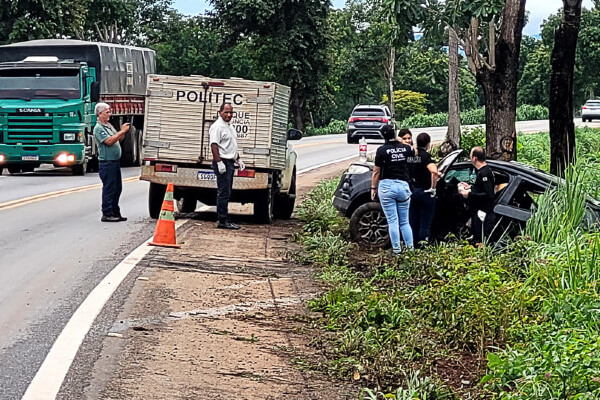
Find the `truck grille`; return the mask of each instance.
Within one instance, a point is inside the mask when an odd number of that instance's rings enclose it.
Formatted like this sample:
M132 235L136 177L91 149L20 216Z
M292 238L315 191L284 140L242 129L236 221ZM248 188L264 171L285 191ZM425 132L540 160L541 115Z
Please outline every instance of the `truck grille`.
M51 116L18 116L9 114L7 122L7 140L51 140L53 137L53 120Z

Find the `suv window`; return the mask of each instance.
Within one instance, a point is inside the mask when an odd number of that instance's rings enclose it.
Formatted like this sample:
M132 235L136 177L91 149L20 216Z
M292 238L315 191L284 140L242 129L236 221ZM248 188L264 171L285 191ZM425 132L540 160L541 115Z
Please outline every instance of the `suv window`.
M385 116L385 114L383 110L371 109L357 109L353 111L352 115L355 116Z
M585 104L587 106L600 106L600 101L586 101Z

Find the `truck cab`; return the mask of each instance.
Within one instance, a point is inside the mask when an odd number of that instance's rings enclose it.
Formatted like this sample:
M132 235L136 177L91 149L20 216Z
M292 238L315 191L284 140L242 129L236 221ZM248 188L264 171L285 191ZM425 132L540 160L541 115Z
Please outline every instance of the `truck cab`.
M56 57L28 57L20 62L8 62L0 63L0 157L4 158L0 168L6 166L11 173L28 172L44 163L60 166L70 166L75 175L83 175L92 152L86 155L86 147L92 146L91 128L95 122L93 111L92 90L95 80L95 70L84 63L71 60L60 60Z
M96 122L94 107L98 101L108 103L112 111L110 123L118 130L124 122L130 122L130 128L121 144L122 151L121 166L140 166L143 158L142 147L146 81L147 76L155 72L156 66L155 52L151 49L116 44L65 39L41 39L0 46L0 174L5 167L11 173L28 172L43 164L51 164L57 167L69 167L75 175L97 171L97 149L93 136L93 128Z

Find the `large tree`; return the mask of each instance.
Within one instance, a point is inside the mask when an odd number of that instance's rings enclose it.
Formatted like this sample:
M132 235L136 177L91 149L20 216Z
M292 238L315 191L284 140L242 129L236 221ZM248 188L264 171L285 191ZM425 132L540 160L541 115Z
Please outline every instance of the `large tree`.
M517 91L520 46L525 18L525 0L447 0L443 2L430 0L427 9L435 11L429 13L429 18L436 18L437 24L445 27L450 26L457 32L460 45L466 56L472 71L483 90L486 108L486 153L491 158L508 160L516 157L516 132L515 128ZM406 0L393 0L397 2ZM429 23L425 25L436 25Z
M238 0L234 2L227 0L211 0L215 10L215 16L222 24L232 42L248 41L264 69L264 75L290 86L292 90L290 104L295 128L303 130L309 117L308 111L324 92L328 69L327 40L327 28L326 24L329 7L329 0Z
M173 15L169 8L173 0L85 0L89 10L84 24L79 28L77 35L80 39L125 44L145 44L151 31L159 29L167 29L168 25L164 23Z
M84 0L0 0L0 44L29 40L47 38L57 38L73 35L84 22L88 8L88 2Z
M563 0L563 14L561 24L555 34L555 40L551 60L552 69L550 81L550 96L549 107L551 152L550 169L553 174L562 174L568 163L574 161L575 138L573 116L573 76L577 42L581 13L582 0Z

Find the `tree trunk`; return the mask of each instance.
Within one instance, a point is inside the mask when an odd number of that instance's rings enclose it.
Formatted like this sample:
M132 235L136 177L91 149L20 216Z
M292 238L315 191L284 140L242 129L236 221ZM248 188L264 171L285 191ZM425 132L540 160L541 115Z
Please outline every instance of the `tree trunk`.
M550 83L550 95L549 110L551 155L550 164L551 174L562 175L568 163L575 163L575 137L573 117L573 78L576 48L581 15L582 0L563 0L563 14L560 27L555 33L555 41L551 59L552 69Z
M485 106L486 122L486 153L488 157L494 159L509 160L516 159L516 112L519 57L525 11L525 0L507 0L504 5L500 35L495 44L491 39L489 43L494 43L494 56L488 59L495 61L491 68L485 66L478 68L476 76L484 91L486 102Z
M304 104L303 100L296 90L292 89L292 92L290 102L290 108L292 113L294 124L294 128L295 128L304 132L306 127L305 124L305 111L303 106Z
M459 71L458 52L458 38L456 32L452 27L448 27L449 44L448 55L448 67L449 75L448 80L449 84L448 105L448 129L444 141L440 147L440 154L446 155L460 147L461 136L460 103L459 85L458 76Z
M394 94L394 87L393 80L395 69L395 64L396 50L394 46L390 46L387 60L384 61L384 71L387 82L388 89L389 107L392 115L396 114L395 113Z

